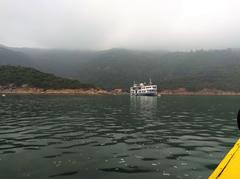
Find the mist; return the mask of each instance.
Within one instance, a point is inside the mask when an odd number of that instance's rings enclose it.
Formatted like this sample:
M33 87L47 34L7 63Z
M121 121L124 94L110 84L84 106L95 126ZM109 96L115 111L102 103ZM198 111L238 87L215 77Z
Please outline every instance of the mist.
M167 0L107 0L24 0L20 1L12 0L0 0L0 44L11 46L20 47L55 48L77 49L100 50L112 48L145 49L143 50L180 50L203 49L240 48L240 13L239 9L240 5L240 1L236 0Z

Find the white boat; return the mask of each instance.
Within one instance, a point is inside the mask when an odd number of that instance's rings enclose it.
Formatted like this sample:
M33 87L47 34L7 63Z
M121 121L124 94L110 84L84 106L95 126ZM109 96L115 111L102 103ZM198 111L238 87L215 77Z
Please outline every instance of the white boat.
M3 94L2 93L2 97L5 97L7 95Z
M134 81L132 88L131 86L130 88L130 95L133 96L157 96L157 85L152 84L152 83L150 78L149 84L143 83L136 84Z

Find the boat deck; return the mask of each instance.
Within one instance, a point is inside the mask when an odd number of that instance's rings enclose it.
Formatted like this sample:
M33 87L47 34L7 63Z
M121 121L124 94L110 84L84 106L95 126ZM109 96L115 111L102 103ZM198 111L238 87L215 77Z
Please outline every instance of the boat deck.
M240 139L238 139L238 140L233 147L224 158L220 163L216 169L214 171L209 177L209 179L240 179Z

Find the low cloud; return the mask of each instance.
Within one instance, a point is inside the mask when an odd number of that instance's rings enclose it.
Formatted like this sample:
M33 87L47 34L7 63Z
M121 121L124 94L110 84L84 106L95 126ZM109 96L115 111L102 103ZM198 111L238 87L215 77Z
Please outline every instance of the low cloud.
M219 48L240 48L240 13L239 9L240 5L240 1L236 0L167 0L120 0L41 0L24 0L20 1L12 0L0 0L0 43L11 46L20 46L52 48L89 49L98 50L118 47L136 49L156 49L179 50Z

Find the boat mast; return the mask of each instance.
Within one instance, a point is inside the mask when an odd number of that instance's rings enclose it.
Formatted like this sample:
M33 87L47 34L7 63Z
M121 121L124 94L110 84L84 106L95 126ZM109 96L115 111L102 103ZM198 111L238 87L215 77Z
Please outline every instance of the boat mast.
M149 80L149 84L152 85L152 81L150 77Z

